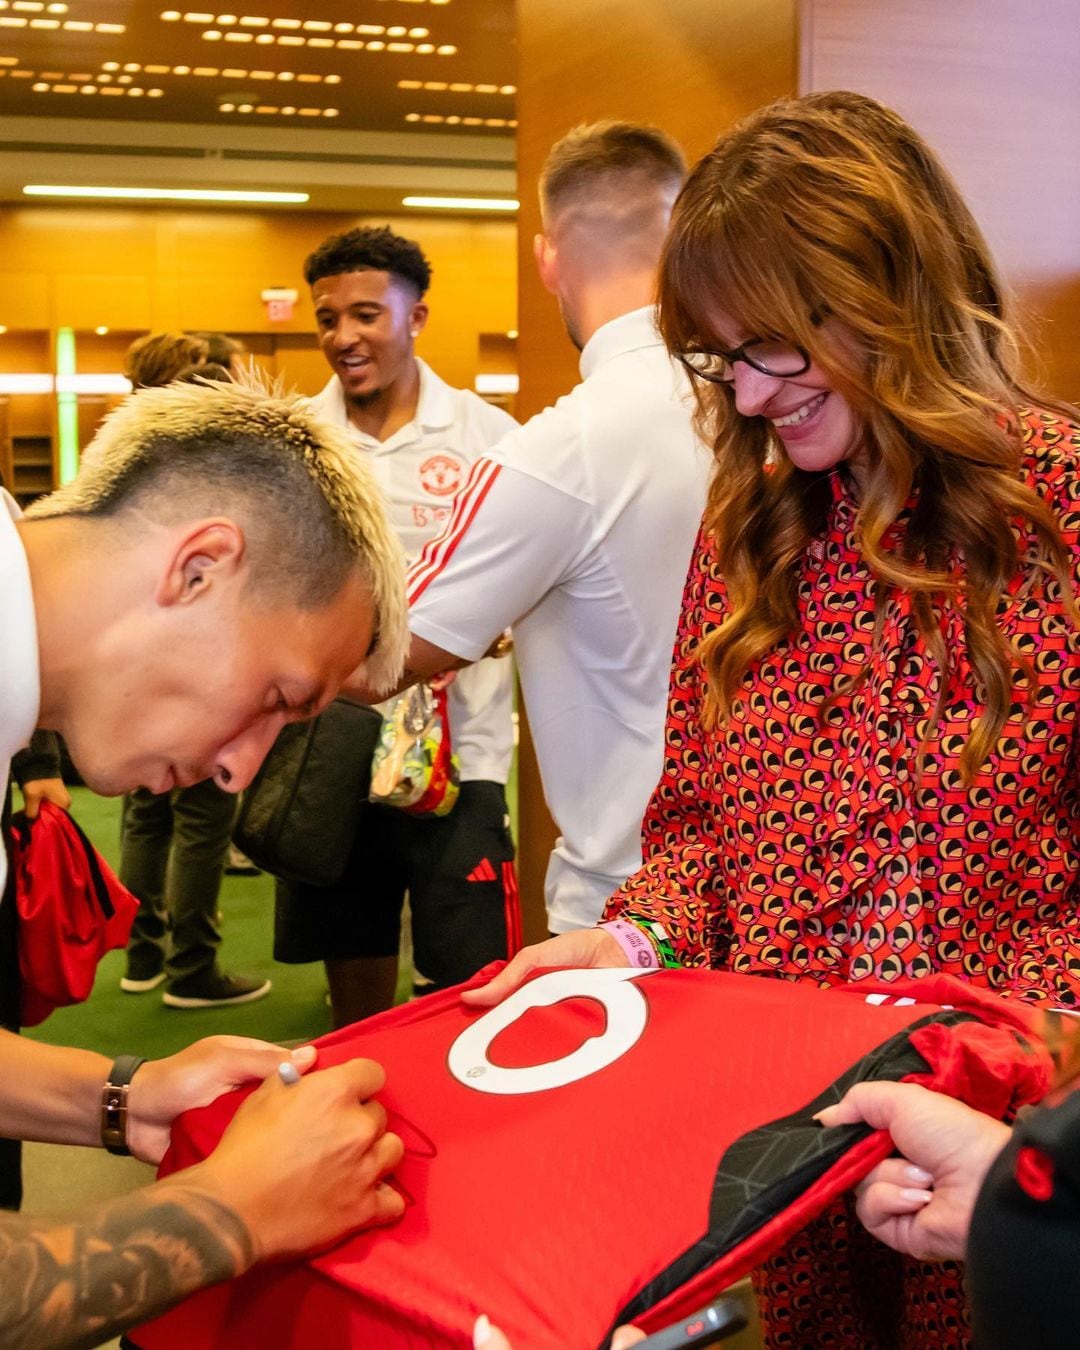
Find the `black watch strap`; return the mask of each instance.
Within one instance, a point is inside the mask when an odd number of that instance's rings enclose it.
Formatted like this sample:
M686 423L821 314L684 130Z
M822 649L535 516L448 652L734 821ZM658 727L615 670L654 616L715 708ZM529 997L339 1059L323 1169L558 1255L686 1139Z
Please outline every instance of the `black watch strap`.
M127 1145L127 1118L129 1086L137 1070L145 1062L144 1058L131 1055L120 1055L114 1062L102 1090L101 1103L101 1137L103 1145L110 1153L123 1156L129 1155L130 1151Z

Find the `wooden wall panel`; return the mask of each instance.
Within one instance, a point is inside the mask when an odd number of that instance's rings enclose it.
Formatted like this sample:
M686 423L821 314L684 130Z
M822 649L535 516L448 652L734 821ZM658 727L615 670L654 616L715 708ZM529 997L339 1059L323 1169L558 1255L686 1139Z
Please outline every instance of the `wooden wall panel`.
M541 287L533 264L532 239L540 227L536 188L541 163L554 142L577 123L611 117L655 123L677 138L691 162L706 150L721 130L765 101L794 92L798 68L796 0L615 0L592 0L587 7L565 0L519 0L518 153L520 210L518 266L520 391L517 402L518 415L525 418L542 409L578 382L577 354L564 333L555 302ZM531 941L544 934L543 876L555 831L546 809L526 727L519 774L520 864L526 936Z
M902 5L879 0L804 0L801 82L804 89L853 88L893 105L927 137L944 159L972 207L1005 274L1030 311L1046 384L1058 396L1080 401L1080 8L1074 0L995 0L990 5L983 0L906 0Z
M2 323L22 327L70 326L86 331L102 324L117 330L190 329L297 334L313 332L314 321L301 274L303 260L328 234L353 227L356 217L313 213L262 214L236 211L123 210L58 206L11 209L0 215ZM513 221L404 215L375 219L420 242L433 264L434 277L429 299L433 317L419 344L419 351L453 384L471 386L478 370L480 332L504 332L516 327L516 233ZM270 327L259 293L270 286L295 286L302 294L291 321ZM304 368L304 384L311 383L307 353L296 363Z

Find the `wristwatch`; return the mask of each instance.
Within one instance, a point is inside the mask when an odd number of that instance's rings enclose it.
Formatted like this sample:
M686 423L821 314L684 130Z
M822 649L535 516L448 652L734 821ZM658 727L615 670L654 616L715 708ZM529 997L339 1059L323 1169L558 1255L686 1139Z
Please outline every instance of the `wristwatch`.
M131 1153L127 1145L127 1118L129 1085L138 1069L145 1062L144 1058L131 1055L122 1055L115 1059L101 1093L101 1137L103 1146L113 1155L127 1156Z

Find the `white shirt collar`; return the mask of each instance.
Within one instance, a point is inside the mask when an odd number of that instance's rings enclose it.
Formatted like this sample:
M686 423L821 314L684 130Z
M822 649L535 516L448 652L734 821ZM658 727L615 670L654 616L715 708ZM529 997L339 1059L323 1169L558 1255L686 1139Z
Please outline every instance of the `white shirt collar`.
M582 378L586 379L603 364L614 357L635 349L654 346L660 343L661 339L656 326L656 307L649 306L626 313L601 326L587 342L580 355L579 368Z
M21 514L13 498L5 490L0 489L0 650L0 763L29 742L37 723L41 698L38 641L29 566L23 545L15 525Z
M335 374L317 397L312 402L318 412L333 419L348 430L359 443L376 451L386 450L415 440L425 433L445 429L453 425L455 418L453 391L421 358L415 358L419 375L419 387L416 410L412 419L383 443L359 430L350 422L343 388L339 377Z

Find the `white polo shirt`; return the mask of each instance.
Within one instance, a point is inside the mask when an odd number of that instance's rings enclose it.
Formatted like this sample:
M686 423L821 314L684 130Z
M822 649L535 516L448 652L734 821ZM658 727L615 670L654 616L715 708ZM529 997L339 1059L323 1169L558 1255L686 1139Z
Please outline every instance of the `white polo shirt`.
M548 804L561 832L549 866L545 889L550 929L559 932L596 923L606 899L641 864L640 827L646 805L661 772L668 677L683 586L706 495L711 459L694 434L688 381L663 350L651 309L641 309L609 322L594 334L581 354L582 385L505 439L475 467L442 537L427 547L409 574L411 632L463 658L476 659L506 625L514 629L515 653Z
M24 549L14 523L20 514L18 506L6 491L0 487L0 791L4 790L10 774L10 763L14 754L27 746L36 726L40 702L39 658L36 625L29 569ZM7 872L6 852L0 839L0 894L3 890Z
M415 418L383 442L360 431L349 420L341 382L336 375L308 405L317 416L345 429L356 446L365 453L388 502L391 518L411 562L427 542L439 534L449 518L454 497L474 463L501 438L518 427L514 419L469 391L450 387L425 363L417 358L420 385ZM458 673L448 695L451 741L459 757L462 781L486 780L506 783L513 754L512 698L513 676L511 661L488 659Z

